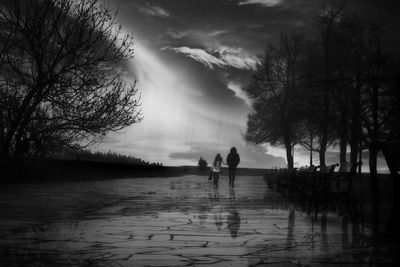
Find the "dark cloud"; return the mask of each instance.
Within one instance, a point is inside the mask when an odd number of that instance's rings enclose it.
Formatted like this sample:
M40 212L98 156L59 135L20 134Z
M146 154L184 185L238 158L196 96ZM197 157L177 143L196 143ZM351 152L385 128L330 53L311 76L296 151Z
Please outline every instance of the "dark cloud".
M302 31L307 32L307 27L324 3L313 0L293 0L271 1L278 4L270 5L257 4L253 1L246 1L255 4L240 5L245 1L239 0L172 0L168 1L158 0L115 0L111 3L120 10L122 21L134 28L137 34L152 42L162 45L172 45L177 44L186 46L197 45L203 40L205 46L210 38L227 46L240 47L246 47L254 52L262 49L267 41L275 41L281 31ZM358 13L367 20L385 19L388 23L390 29L398 26L399 19L397 13L400 5L398 1L391 0L384 3L372 0L353 0L347 2L348 9ZM215 33L222 32L218 35L211 35L207 37L207 33Z

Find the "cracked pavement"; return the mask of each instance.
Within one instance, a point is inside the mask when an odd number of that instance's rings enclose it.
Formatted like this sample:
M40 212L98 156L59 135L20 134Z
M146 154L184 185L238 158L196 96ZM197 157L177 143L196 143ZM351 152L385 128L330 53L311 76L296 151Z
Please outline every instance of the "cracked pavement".
M369 225L354 224L348 219L330 211L323 211L316 220L300 206L281 197L280 194L269 189L262 177L242 176L236 178L236 188L229 188L227 176L221 176L218 190L204 176L184 176L168 178L140 178L92 181L2 185L0 192L0 266L216 266L291 266L350 265L391 264L396 253L386 242L374 243Z

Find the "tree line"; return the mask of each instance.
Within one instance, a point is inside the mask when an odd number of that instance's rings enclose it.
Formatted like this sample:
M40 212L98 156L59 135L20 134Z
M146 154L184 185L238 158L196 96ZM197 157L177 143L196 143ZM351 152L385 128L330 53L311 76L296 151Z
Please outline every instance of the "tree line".
M127 82L124 78L124 62L133 57L133 36L123 32L118 22L116 13L112 13L110 8L98 0L75 1L71 0L7 0L0 3L0 154L10 156L41 156L68 148L81 148L99 140L110 131L117 131L141 120L140 99L135 82Z
M285 146L288 168L293 170L293 150L296 145L300 145L310 151L310 166L312 163L312 152L319 153L319 166L326 166L326 153L329 146L338 146L340 151L340 164L345 165L347 152L350 148L350 164L356 163L363 149L368 149L370 173L377 173L377 141L388 142L399 140L400 130L400 68L400 45L385 35L385 24L381 22L363 22L357 13L348 10L344 4L325 5L312 20L309 34L293 33L282 33L278 42L267 46L262 62L253 74L250 84L245 89L253 101L253 112L248 116L246 140L257 143L269 142L273 145Z
M138 165L155 166L162 166L162 163L152 163L139 158L128 155L124 155L109 151L107 152L92 151L84 149L79 150L66 150L50 156L53 158L67 160L93 161L95 162L118 163Z

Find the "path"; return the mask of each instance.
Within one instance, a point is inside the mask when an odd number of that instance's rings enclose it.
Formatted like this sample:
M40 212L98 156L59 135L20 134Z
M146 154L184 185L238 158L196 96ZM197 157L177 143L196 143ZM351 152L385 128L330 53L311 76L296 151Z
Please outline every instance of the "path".
M204 176L185 176L172 178L142 178L89 182L2 185L0 192L0 266L20 266L28 263L32 266L262 266L273 263L279 266L317 266L325 264L357 264L391 262L391 253L384 247L371 246L369 227L353 224L333 213L324 212L316 222L294 203L289 203L277 193L269 190L261 177L238 177L235 190L227 187L227 177L221 177L219 189L214 189Z

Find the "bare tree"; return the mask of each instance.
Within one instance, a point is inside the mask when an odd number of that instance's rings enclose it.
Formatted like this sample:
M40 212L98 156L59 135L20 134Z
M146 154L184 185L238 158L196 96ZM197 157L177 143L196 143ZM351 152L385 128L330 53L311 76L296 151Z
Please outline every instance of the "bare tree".
M19 0L9 1L0 9L0 26L5 30L0 47L7 47L0 73L0 102L2 126L0 136L0 149L2 154L13 155L36 154L60 147L69 146L84 146L101 138L109 131L116 131L141 120L140 105L135 82L130 84L124 80L123 63L133 56L133 36L124 34L118 22L115 14L98 0L75 1L71 0Z
M333 113L332 100L333 84L332 82L335 77L332 76L335 72L339 62L337 47L341 45L338 44L338 25L342 19L344 7L342 3L338 5L335 5L323 7L314 21L317 34L317 37L314 43L320 55L313 60L319 60L319 67L320 71L315 72L317 78L316 87L314 91L314 95L318 95L314 102L317 109L316 116L316 124L318 128L319 140L319 157L321 167L326 165L325 155L330 142L334 138L331 134L332 129Z
M302 132L298 118L299 88L301 77L300 72L303 60L304 36L297 34L289 36L282 33L278 47L269 46L266 51L262 66L258 69L253 77L251 84L246 89L249 94L254 100L253 113L249 115L247 132L245 137L249 141L257 143L269 142L272 144L279 144L285 146L288 165L289 170L293 168L293 149L296 144L300 140L299 136Z

